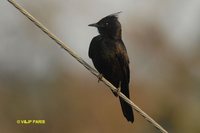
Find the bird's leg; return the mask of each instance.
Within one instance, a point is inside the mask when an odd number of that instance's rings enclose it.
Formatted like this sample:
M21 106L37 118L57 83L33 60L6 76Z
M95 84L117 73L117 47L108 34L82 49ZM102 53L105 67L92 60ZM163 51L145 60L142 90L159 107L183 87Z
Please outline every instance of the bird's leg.
M102 81L103 74L102 76L101 72L97 77L98 77L98 82Z
M121 87L118 87L117 92L117 96L119 96L119 94L121 91Z
M116 91L113 91L112 89L113 94L117 97L118 97L120 92L121 92L121 83L120 81L119 86Z
M118 97L119 95L119 94L121 91L121 82L119 82L119 87L118 87L116 92L117 94Z

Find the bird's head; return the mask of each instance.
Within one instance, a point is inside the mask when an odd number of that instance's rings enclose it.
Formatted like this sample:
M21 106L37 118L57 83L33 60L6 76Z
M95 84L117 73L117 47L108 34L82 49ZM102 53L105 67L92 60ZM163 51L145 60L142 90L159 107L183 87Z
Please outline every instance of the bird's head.
M97 28L100 34L104 36L108 36L109 37L118 39L121 38L121 25L119 21L118 22L118 17L119 13L120 13L122 12L118 12L107 16L103 18L99 21L96 23L90 24L87 26L92 26Z

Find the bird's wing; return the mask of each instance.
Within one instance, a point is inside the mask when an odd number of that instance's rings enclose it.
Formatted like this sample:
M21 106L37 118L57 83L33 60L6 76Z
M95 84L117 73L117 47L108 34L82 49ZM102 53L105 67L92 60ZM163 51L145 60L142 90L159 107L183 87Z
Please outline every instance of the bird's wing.
M123 75L123 78L128 84L130 80L130 73L129 64L129 60L127 52L125 47L122 41L120 44L116 45L116 51L117 49L116 56L116 57L120 65Z
M93 38L91 42L89 47L89 51L88 54L90 58L93 58L96 50L99 50L97 49L98 47L99 42L100 44L101 37L99 36L97 36Z

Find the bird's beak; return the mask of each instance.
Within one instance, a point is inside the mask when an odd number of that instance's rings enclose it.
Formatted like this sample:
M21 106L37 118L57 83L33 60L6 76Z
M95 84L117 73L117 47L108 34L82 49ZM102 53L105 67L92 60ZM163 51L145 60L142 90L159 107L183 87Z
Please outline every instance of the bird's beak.
M96 23L92 23L94 24L89 24L88 26L94 27L98 27L100 26Z

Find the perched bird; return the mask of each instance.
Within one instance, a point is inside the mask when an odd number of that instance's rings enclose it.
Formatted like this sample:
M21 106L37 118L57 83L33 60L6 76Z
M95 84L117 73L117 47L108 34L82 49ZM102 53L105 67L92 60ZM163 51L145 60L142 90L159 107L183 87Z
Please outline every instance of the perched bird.
M88 26L92 26L97 28L99 32L99 35L93 38L90 44L89 49L89 56L92 60L95 67L102 76L103 76L117 88L127 97L129 98L129 83L130 79L129 60L128 55L124 44L122 40L121 31L121 25L119 21L118 20L118 16L119 12L107 16L103 18L98 22L93 24L88 25ZM126 118L129 121L133 123L134 119L134 117L132 107L121 98L119 97L123 114ZM113 92L115 96L117 96L117 92Z

